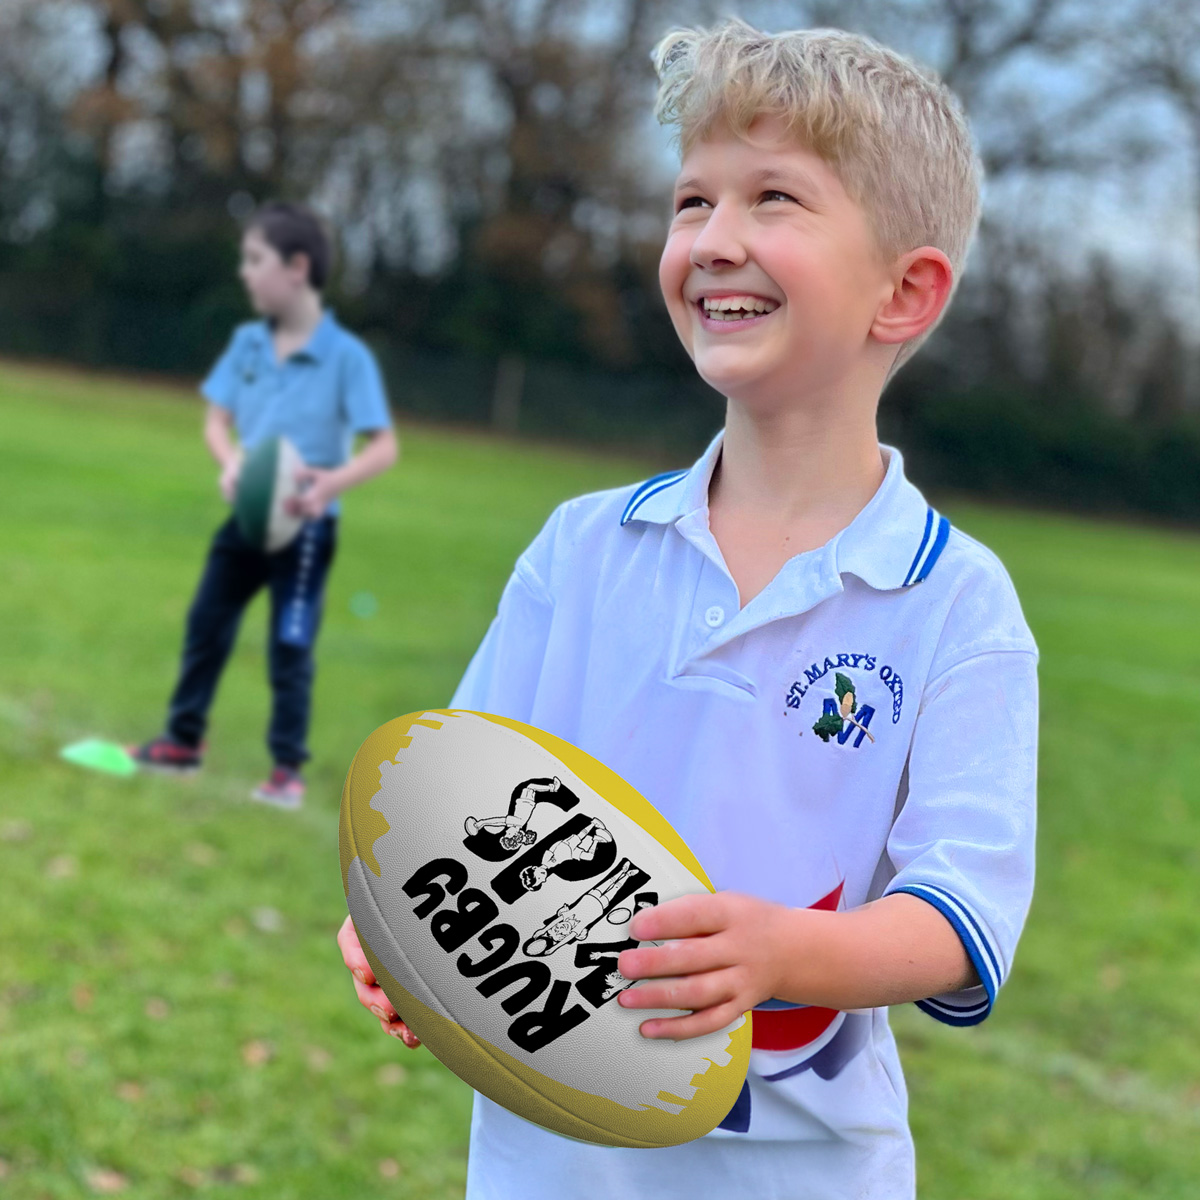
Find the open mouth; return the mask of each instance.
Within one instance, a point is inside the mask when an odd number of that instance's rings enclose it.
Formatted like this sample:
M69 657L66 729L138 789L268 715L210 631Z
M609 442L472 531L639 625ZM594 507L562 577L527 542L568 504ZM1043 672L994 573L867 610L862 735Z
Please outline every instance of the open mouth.
M695 303L705 321L727 323L739 323L756 320L768 315L779 307L779 302L771 299L746 294L715 297L702 297Z

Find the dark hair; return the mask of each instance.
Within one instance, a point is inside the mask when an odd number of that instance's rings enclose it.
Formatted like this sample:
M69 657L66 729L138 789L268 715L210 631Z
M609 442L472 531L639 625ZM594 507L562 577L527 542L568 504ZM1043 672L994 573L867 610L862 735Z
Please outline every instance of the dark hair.
M332 253L330 237L320 217L312 210L302 205L279 201L272 201L264 204L253 212L242 227L244 232L253 229L261 233L264 240L278 252L285 262L298 253L305 253L309 263L309 284L319 291L325 286L330 270Z

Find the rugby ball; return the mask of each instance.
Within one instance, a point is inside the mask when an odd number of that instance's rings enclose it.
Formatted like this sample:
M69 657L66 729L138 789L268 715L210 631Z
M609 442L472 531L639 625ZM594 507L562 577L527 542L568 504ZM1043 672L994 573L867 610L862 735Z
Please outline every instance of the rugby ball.
M234 501L234 512L240 531L248 543L268 553L274 553L287 547L297 535L304 521L303 517L289 512L287 506L289 500L299 495L301 490L295 475L305 464L292 442L284 435L266 439L260 443L247 458L240 473Z
M638 1025L651 1016L678 1015L678 1010L625 1009L615 999L631 982L617 971L618 953L639 943L629 938L628 924L636 911L681 895L714 890L698 861L663 816L620 776L575 746L536 727L493 714L456 709L419 711L390 721L369 736L354 756L343 788L340 819L341 868L350 914L378 981L404 1021L441 1062L483 1095L544 1128L577 1140L615 1146L655 1148L684 1143L710 1132L730 1113L744 1085L752 1042L749 1012L715 1034L679 1041L644 1038Z

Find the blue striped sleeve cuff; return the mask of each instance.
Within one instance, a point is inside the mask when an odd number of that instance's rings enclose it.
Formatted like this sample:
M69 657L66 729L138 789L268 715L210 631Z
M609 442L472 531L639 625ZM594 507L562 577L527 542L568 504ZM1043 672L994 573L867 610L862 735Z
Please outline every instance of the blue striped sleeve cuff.
M917 1007L941 1022L957 1026L977 1025L989 1015L1003 979L999 955L972 912L952 893L938 886L924 883L909 883L890 889L891 893L903 892L913 895L931 904L943 914L958 934L979 977L982 987L972 987L957 993L915 1001Z

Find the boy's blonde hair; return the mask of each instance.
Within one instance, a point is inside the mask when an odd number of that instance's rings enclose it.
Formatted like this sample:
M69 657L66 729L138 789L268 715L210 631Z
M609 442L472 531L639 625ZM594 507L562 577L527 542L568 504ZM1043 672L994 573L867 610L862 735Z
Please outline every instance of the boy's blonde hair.
M660 83L655 112L659 122L678 126L677 141L682 155L721 122L741 136L760 114L781 117L792 134L829 164L850 196L865 212L883 260L888 263L914 248L930 244L945 253L953 268L952 298L979 222L983 170L959 101L933 71L867 37L828 27L766 34L736 18L709 29L676 29L662 38L652 55ZM949 307L949 299L937 321L919 336L902 344L888 376L888 380L934 331Z

